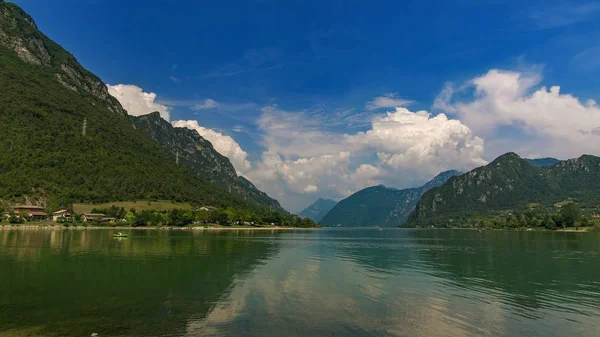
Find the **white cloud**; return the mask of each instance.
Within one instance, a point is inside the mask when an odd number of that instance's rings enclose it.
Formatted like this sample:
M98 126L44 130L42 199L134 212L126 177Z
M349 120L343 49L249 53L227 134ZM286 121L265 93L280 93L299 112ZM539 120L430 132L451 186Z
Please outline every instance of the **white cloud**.
M305 112L291 112L279 110L275 107L265 107L257 125L264 133L263 142L267 149L261 161L247 175L257 186L281 201L284 206L292 209L296 206L310 203L316 197L343 198L365 187L383 183L395 187L404 187L424 182L443 170L452 169L467 169L486 163L482 158L484 147L483 139L472 135L471 130L459 121L448 119L443 113L433 117L426 111L412 112L404 108L397 108L392 112L372 118L368 131L351 134L333 133L319 127L319 121L308 118Z
M366 110L373 110L383 108L390 108L401 107L409 105L413 103L413 101L404 99L398 97L397 93L389 93L382 96L375 97L374 99L366 104Z
M209 99L205 99L202 103L196 104L192 107L192 109L197 111L209 109L213 109L219 107L220 104L216 101L212 99L208 98Z
M452 87L447 87L436 101L436 107L456 115L477 134L485 135L494 146L495 155L502 152L515 151L528 157L530 154L563 157L577 157L583 153L600 154L600 137L595 130L600 126L600 108L593 99L584 103L570 94L561 94L559 85L548 88L539 86L543 77L537 73L529 74L511 71L491 70L487 73L472 80L468 88L475 88L474 96L468 99L456 99L457 94ZM506 136L507 128L519 136L510 138Z
M376 151L381 164L396 171L411 172L416 176L425 178L446 169L455 168L460 169L484 164L485 162L481 157L484 150L484 144L482 138L474 137L470 129L458 120L451 120L444 114L440 114L434 117L427 111L412 112L405 108L396 108L396 112L390 112L384 116L374 118L372 122L372 128L364 133L359 133L349 138L349 143L358 144Z
M251 164L247 158L248 155L233 138L213 130L199 125L197 121L193 120L180 120L171 122L174 127L184 127L198 132L201 136L210 141L217 152L229 158L229 159L238 173L243 175L251 169Z
M181 81L180 79L174 76L169 76L170 80L175 83L180 83Z
M144 92L141 88L134 85L123 85L125 84L111 85L107 84L108 92L119 101L123 107L130 115L137 116L144 115L153 112L158 111L163 119L170 121L170 109L165 105L157 103L155 101L157 95L151 92L149 93Z

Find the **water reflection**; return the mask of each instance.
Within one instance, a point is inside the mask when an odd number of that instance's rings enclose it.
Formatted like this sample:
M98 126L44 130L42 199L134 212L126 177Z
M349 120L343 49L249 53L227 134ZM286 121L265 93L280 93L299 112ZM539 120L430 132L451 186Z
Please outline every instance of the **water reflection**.
M0 232L0 270L9 270L9 276L0 279L0 335L24 335L32 331L41 335L85 335L91 332L101 332L105 335L139 336L143 335L196 336L519 336L597 336L600 323L600 272L597 267L600 260L600 238L597 234L453 231L370 230L326 230L289 232L133 231L128 239L114 240L110 231Z
M447 231L355 230L332 230L313 233L309 236L280 237L284 243L280 252L237 287L205 318L192 321L188 327L188 336L207 335L221 336L243 331L252 336L272 335L271 331L285 331L287 336L317 335L356 336L430 336L434 335L453 336L564 336L568 335L597 336L600 320L600 295L597 291L598 271L591 266L600 262L597 236L581 237L563 233L523 233Z
M104 230L26 231L0 231L0 269L3 275L0 281L0 335L89 336L93 331L105 336L181 335L189 318L206 315L222 297L226 297L236 279L241 278L277 252L277 241L256 239L256 233L214 232L131 231L128 239L116 240L112 238L112 232Z

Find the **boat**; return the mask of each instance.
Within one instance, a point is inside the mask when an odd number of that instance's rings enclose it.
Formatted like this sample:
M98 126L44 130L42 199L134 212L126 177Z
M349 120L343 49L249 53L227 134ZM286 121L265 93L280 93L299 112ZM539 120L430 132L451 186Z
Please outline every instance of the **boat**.
M122 238L126 237L124 238L128 237L128 234L120 233L121 232L112 235L114 236L112 237L117 238Z

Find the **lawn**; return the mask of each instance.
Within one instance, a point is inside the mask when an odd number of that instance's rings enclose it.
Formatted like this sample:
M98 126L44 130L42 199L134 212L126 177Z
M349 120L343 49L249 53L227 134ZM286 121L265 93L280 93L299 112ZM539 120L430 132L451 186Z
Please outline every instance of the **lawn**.
M91 213L93 209L107 209L114 205L119 208L123 207L124 209L128 211L133 208L137 211L152 210L192 209L190 203L180 203L168 201L146 201L141 200L137 201L115 202L96 204L73 204L73 211L78 214Z

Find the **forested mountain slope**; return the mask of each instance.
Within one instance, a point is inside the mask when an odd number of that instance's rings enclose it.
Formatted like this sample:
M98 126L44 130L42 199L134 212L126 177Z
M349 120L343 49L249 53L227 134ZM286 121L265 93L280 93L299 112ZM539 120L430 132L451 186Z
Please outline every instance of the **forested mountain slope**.
M109 95L105 85L100 79L83 68L74 57L39 31L31 17L14 4L0 1L0 126L0 201L48 203L52 207L64 206L73 202L96 202L118 200L153 199L167 199L219 206L236 205L243 207L254 207L252 202L218 187L183 165L177 165L174 158L143 132L134 128L132 122L117 100Z
M578 158L559 162L551 167L537 167L514 153L506 153L487 165L473 170L460 176L454 177L443 185L424 194L407 222L412 226L421 225L438 224L470 217L497 214L509 210L524 210L530 208L532 204L550 206L560 201L571 200L583 205L593 206L600 203L600 157L585 155Z
M414 208L422 194L433 187L441 185L453 176L460 174L460 172L452 170L441 173L429 182L420 187L400 190L386 187L381 185L367 188L359 191L338 203L319 223L323 226L334 226L341 225L345 227L392 226L396 226L404 223L410 213Z
M186 165L214 184L231 193L241 196L244 200L265 206L272 209L285 212L277 200L272 199L265 193L257 189L251 182L237 174L229 159L216 151L210 142L199 135L197 131L184 128L174 127L168 122L161 118L158 111L150 114L141 116L131 116L136 128L144 132L173 156L173 160L182 165Z

